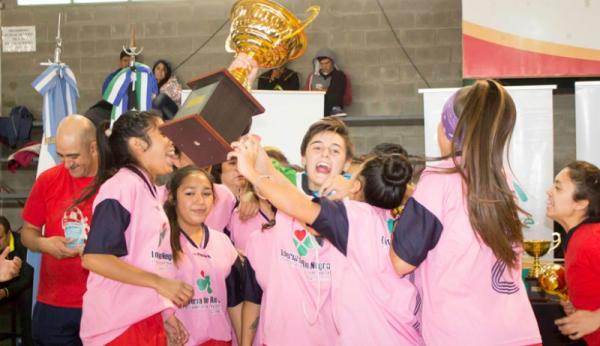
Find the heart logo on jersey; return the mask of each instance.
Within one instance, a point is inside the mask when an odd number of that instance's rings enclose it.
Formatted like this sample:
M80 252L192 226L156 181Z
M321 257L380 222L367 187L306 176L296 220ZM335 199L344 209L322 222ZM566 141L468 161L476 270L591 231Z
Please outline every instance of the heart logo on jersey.
M295 236L298 241L302 241L306 236L306 230L296 230L294 233Z
M316 243L315 237L308 233L306 230L302 229L303 230L298 230L294 231L294 235L293 242L297 250L299 255L304 257L308 254L308 250L314 247Z
M197 282L198 289L201 291L207 291L210 295L213 291L211 287L211 285L210 276L206 275L206 277L204 271L201 271L201 278L198 279Z
M388 219L387 221L388 231L390 234L393 233L395 220L393 219Z

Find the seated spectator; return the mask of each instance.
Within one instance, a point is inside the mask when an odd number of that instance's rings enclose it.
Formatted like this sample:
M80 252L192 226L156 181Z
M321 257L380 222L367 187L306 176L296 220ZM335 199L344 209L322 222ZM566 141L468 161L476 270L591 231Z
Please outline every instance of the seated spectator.
M339 69L336 64L336 57L334 51L324 48L319 50L313 60L314 68L314 72L308 77L305 88L306 90L325 91L324 116L337 115L344 115L343 110L344 106L351 104L351 91L349 87L348 79L344 72Z
M182 87L175 76L172 73L172 69L170 64L165 60L162 59L155 62L152 69L154 75L157 81L160 92L166 95L174 101L178 106L181 105L181 97Z
M102 96L116 74L122 69L129 66L131 61L131 57L124 51L121 51L119 61L119 68L109 74L104 81L102 87Z
M277 68L272 69L260 75L258 82L258 90L299 90L299 78L297 72L287 68L286 66L282 66Z
M17 276L5 282L0 282L0 306L12 301L16 301L20 311L23 340L23 345L31 345L31 333L30 329L31 323L31 290L33 279L33 269L26 261L27 249L22 245L19 234L12 231L8 220L5 216L0 216L0 252L4 252L8 248L7 260L12 260L18 257L21 261L21 266Z

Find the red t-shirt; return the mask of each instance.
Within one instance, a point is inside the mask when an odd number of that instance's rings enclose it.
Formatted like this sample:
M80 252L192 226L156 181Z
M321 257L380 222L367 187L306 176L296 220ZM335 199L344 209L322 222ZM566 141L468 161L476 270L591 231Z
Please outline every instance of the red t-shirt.
M600 309L600 223L585 223L570 232L565 256L566 274L566 279L569 297L574 306L578 309L594 311ZM583 337L590 346L596 346L600 345L600 328L593 333Z
M72 230L80 230L88 233L91 220L93 197L73 209L70 204L81 195L83 190L93 182L93 177L73 178L62 163L43 172L37 179L33 186L22 213L23 220L37 227L45 226L44 237L59 236L65 236L65 229ZM80 256L59 260L43 252L41 262L39 287L37 300L46 304L62 307L81 308L83 294L85 290L88 273L81 265L81 260Z

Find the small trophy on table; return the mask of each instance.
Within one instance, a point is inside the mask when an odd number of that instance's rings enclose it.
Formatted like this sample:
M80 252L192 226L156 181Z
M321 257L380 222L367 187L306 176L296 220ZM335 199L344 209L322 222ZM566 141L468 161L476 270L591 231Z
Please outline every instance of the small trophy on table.
M533 257L533 265L526 279L528 290L528 295L531 300L545 300L544 292L539 282L541 271L540 258L550 251L552 251L558 247L561 243L561 239L560 234L555 232L553 235L553 240L528 240L524 241L524 249L526 253Z
M262 113L264 109L249 92L251 83L250 73L257 68L274 68L299 57L305 52L307 45L304 29L315 19L319 12L319 6L313 6L308 9L311 15L303 22L297 19L289 10L270 0L238 0L233 6L230 13L231 28L226 43L226 51L236 53L236 59L229 70L221 70L186 83L193 90L173 119L162 126L161 131L173 141L175 145L191 159L197 166L202 167L225 161L227 153L231 150L229 143L237 139L250 128L252 116Z

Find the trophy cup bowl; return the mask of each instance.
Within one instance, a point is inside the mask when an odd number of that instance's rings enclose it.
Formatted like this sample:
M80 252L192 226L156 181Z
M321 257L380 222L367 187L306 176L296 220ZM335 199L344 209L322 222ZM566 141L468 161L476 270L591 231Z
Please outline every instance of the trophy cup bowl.
M301 21L292 13L284 7L270 0L238 0L233 6L230 12L231 29L225 45L226 51L237 54L244 53L254 60L260 68L276 68L303 55L307 47L307 41L304 29L316 18L320 11L320 6L312 6L306 10L310 13L307 19ZM250 68L235 68L230 73L243 85L249 89L247 77L250 72Z
M562 300L568 300L567 289L565 274L565 270L563 266L558 264L550 264L552 265L547 265L542 268L540 273L539 280L540 287L548 294L558 296Z
M534 260L532 269L529 273L528 277L533 278L539 278L540 273L541 269L540 262L540 257L544 256L548 252L553 250L559 246L561 242L561 238L559 234L555 232L553 235L553 241L545 240L528 240L524 241L524 249L527 254L533 257Z

